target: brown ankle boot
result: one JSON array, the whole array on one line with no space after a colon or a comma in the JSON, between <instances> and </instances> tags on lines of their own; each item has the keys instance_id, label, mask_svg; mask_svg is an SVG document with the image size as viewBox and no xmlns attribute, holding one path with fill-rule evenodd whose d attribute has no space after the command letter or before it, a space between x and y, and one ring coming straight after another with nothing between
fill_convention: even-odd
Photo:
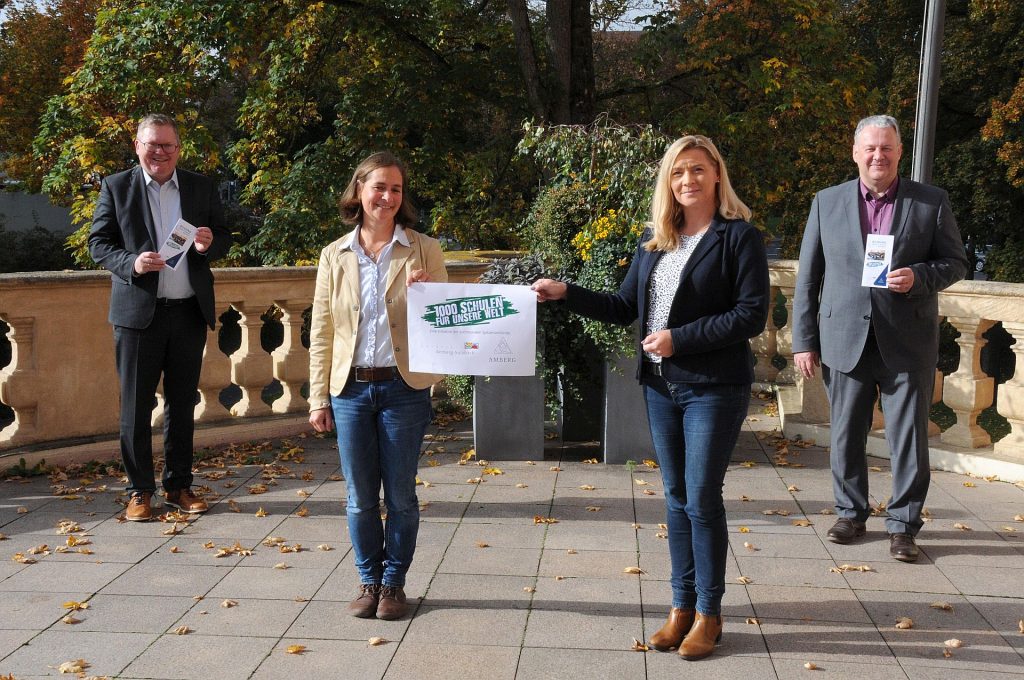
<instances>
[{"instance_id":1,"label":"brown ankle boot","mask_svg":"<svg viewBox=\"0 0 1024 680\"><path fill-rule=\"evenodd\" d=\"M709 656L713 651L716 643L720 642L723 624L721 616L708 616L697 612L693 625L681 644L678 652L685 660L697 660Z\"/></svg>"},{"instance_id":2,"label":"brown ankle boot","mask_svg":"<svg viewBox=\"0 0 1024 680\"><path fill-rule=\"evenodd\" d=\"M659 651L665 652L678 648L694 622L695 613L694 609L686 609L672 608L665 624L655 633L651 636L649 642L650 646Z\"/></svg>"}]
</instances>

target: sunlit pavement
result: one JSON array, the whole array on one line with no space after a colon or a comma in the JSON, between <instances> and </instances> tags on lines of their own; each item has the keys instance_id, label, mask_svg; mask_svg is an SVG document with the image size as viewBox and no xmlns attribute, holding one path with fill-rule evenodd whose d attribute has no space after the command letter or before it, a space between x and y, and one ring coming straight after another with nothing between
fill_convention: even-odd
<instances>
[{"instance_id":1,"label":"sunlit pavement","mask_svg":"<svg viewBox=\"0 0 1024 680\"><path fill-rule=\"evenodd\" d=\"M916 565L891 560L882 517L870 518L867 537L847 547L827 542L832 494L826 451L780 440L763 401L755 400L724 485L731 537L723 639L711 658L689 664L673 653L633 651L661 625L671 601L660 472L638 460L635 466L604 466L557 453L531 463L463 460L472 443L467 421L430 429L420 472L422 517L418 548L406 590L414 606L412 616L393 622L352 618L344 612L358 585L343 512L344 489L333 440L313 437L242 445L199 468L196 481L220 496L207 514L193 521L130 523L119 520L122 483L117 476L78 472L56 482L45 477L0 482L0 678L56 676L68 661L87 676L133 678L553 679L736 678L842 677L847 678L1024 678L1024 489L1009 483L935 471L927 505L930 519L918 539L923 553ZM873 503L884 503L891 482L887 460L871 459ZM238 464L256 455L275 465ZM910 628L895 627L901 617L913 621Z\"/></svg>"}]
</instances>

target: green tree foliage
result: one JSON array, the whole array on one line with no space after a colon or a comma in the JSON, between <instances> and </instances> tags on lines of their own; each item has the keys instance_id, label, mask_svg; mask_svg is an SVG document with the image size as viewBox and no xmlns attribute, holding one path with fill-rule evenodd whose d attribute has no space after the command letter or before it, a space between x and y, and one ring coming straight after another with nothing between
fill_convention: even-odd
<instances>
[{"instance_id":1,"label":"green tree foliage","mask_svg":"<svg viewBox=\"0 0 1024 680\"><path fill-rule=\"evenodd\" d=\"M45 109L47 99L61 91L62 82L80 66L86 42L92 32L96 9L101 0L49 0L45 2L15 0L6 7L6 17L0 28L0 170L21 182L28 191L39 192L43 171L32 152L32 143L37 131L40 113Z\"/></svg>"}]
</instances>

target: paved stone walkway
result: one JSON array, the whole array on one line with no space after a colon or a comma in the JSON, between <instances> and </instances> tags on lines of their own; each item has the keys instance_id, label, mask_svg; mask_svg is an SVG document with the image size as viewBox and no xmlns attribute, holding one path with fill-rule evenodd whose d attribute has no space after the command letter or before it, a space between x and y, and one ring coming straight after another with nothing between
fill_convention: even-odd
<instances>
[{"instance_id":1,"label":"paved stone walkway","mask_svg":"<svg viewBox=\"0 0 1024 680\"><path fill-rule=\"evenodd\" d=\"M664 504L658 471L644 465L608 467L553 453L544 461L458 465L462 453L472 445L466 422L431 432L421 468L422 529L407 591L417 605L413 616L398 622L353 619L343 611L357 584L342 511L343 490L333 440L313 437L234 447L224 458L224 467L203 467L197 480L222 496L208 514L191 523L125 523L121 519L119 478L80 472L61 482L70 493L55 497L52 479L38 478L0 482L0 678L57 676L62 663L84 659L86 675L128 678L294 678L495 680L680 678L698 672L702 678L789 678L794 677L1007 679L1024 677L1024 522L1024 489L1009 483L935 472L927 506L931 517L921 536L922 560L910 566L889 559L882 518L869 519L867 538L854 546L836 546L823 538L833 519L826 452L787 444L772 433L777 423L755 399L725 486L731 538L723 641L713 657L690 665L673 653L631 651L634 639L644 640L662 623L669 601L667 543L659 536ZM876 502L884 500L890 479L886 460L873 460L872 488ZM70 601L88 604L66 623ZM912 629L895 629L898 616L913 619ZM276 465L242 464L257 455ZM16 552L36 563L14 561Z\"/></svg>"}]
</instances>

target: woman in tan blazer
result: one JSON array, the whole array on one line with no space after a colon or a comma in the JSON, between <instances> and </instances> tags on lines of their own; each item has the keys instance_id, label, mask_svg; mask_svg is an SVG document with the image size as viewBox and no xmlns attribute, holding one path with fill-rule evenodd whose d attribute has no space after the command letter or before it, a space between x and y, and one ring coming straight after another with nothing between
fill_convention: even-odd
<instances>
[{"instance_id":1,"label":"woman in tan blazer","mask_svg":"<svg viewBox=\"0 0 1024 680\"><path fill-rule=\"evenodd\" d=\"M339 452L347 489L347 520L360 582L359 595L348 605L350 614L363 618L398 619L406 614L405 577L413 559L420 515L415 483L422 440L432 416L429 388L440 376L409 371L406 287L416 281L448 281L440 243L411 229L418 216L405 193L406 169L399 159L387 151L370 155L357 167L340 201L342 220L356 228L322 250L318 268L310 333L310 423L318 433L337 427ZM382 487L388 518L382 522L378 505Z\"/></svg>"}]
</instances>

